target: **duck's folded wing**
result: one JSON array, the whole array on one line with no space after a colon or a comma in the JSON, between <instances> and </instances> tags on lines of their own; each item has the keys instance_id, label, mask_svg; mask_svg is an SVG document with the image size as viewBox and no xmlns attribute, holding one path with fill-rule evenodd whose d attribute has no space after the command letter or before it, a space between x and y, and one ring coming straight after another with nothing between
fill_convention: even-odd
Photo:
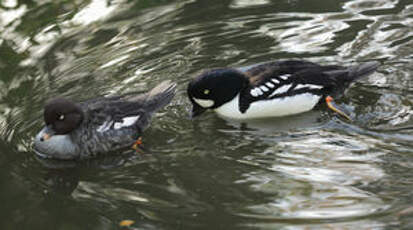
<instances>
[{"instance_id":1,"label":"duck's folded wing","mask_svg":"<svg viewBox=\"0 0 413 230\"><path fill-rule=\"evenodd\" d=\"M138 102L121 101L113 100L103 100L105 101L94 102L93 104L89 104L84 108L86 121L84 123L89 130L95 130L101 133L106 132L110 130L116 130L132 126L136 126L136 128L142 128L141 124L145 123L147 119L147 114L142 108L142 103Z\"/></svg>"},{"instance_id":2,"label":"duck's folded wing","mask_svg":"<svg viewBox=\"0 0 413 230\"><path fill-rule=\"evenodd\" d=\"M149 114L155 112L170 103L175 94L176 87L176 83L174 83L168 80L162 82L155 87L147 93L142 95L131 97L127 99L128 101L142 103L141 108L142 108Z\"/></svg>"},{"instance_id":3,"label":"duck's folded wing","mask_svg":"<svg viewBox=\"0 0 413 230\"><path fill-rule=\"evenodd\" d=\"M102 132L98 132L85 129L78 131L78 135L74 135L75 140L79 145L81 152L80 158L89 158L97 156L98 154L110 152L126 148L132 146L133 144L142 133L135 129L131 127L125 127L118 129L109 129Z\"/></svg>"},{"instance_id":4,"label":"duck's folded wing","mask_svg":"<svg viewBox=\"0 0 413 230\"><path fill-rule=\"evenodd\" d=\"M98 103L96 102L92 105L87 106L84 110L85 114L85 118L81 128L77 130L73 138L77 138L76 142L79 143L82 150L82 158L89 158L94 156L97 154L115 150L131 146L142 133L144 126L148 121L147 120L146 113L140 109L139 104L129 102L104 100Z\"/></svg>"},{"instance_id":5,"label":"duck's folded wing","mask_svg":"<svg viewBox=\"0 0 413 230\"><path fill-rule=\"evenodd\" d=\"M139 94L135 93L126 94L121 96L107 97L102 97L85 102L81 104L87 121L85 124L87 124L89 129L104 132L111 130L115 130L130 127L143 131L149 124L152 114L170 102L175 93L176 84L168 81L164 81L148 92Z\"/></svg>"},{"instance_id":6,"label":"duck's folded wing","mask_svg":"<svg viewBox=\"0 0 413 230\"><path fill-rule=\"evenodd\" d=\"M318 64L306 61L300 60L283 60L285 61L270 62L254 66L246 70L246 75L250 77L252 84L257 83L259 84L262 80L266 80L266 78L276 75L291 74L296 73L305 69L321 67Z\"/></svg>"},{"instance_id":7,"label":"duck's folded wing","mask_svg":"<svg viewBox=\"0 0 413 230\"><path fill-rule=\"evenodd\" d=\"M329 75L328 71L332 69L327 69L326 70L319 66L309 68L293 73L284 73L280 74L280 72L267 73L261 76L261 79L255 84L251 84L240 92L239 103L239 108L240 112L245 113L251 104L258 101L280 99L287 97L292 97L296 95L307 93L314 95L323 95L327 93L338 84L337 76L343 73L336 71L337 75Z\"/></svg>"}]
</instances>

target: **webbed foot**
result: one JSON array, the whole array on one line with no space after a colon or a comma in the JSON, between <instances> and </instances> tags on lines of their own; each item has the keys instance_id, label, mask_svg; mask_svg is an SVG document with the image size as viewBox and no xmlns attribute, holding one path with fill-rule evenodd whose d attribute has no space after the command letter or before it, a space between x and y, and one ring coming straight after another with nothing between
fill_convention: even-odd
<instances>
[{"instance_id":1,"label":"webbed foot","mask_svg":"<svg viewBox=\"0 0 413 230\"><path fill-rule=\"evenodd\" d=\"M324 99L326 100L327 107L333 111L337 113L343 117L350 121L352 121L352 120L349 115L348 115L344 112L343 111L338 105L334 103L334 99L330 96L328 96Z\"/></svg>"}]
</instances>

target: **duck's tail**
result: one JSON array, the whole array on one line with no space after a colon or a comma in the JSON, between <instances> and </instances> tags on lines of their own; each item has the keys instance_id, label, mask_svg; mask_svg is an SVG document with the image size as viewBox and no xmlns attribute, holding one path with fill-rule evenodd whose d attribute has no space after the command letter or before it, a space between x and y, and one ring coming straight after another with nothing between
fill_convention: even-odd
<instances>
[{"instance_id":1,"label":"duck's tail","mask_svg":"<svg viewBox=\"0 0 413 230\"><path fill-rule=\"evenodd\" d=\"M376 61L369 61L371 62L366 62L358 65L349 67L348 70L348 75L349 81L353 81L365 76L366 76L374 72L379 67L380 63Z\"/></svg>"},{"instance_id":2,"label":"duck's tail","mask_svg":"<svg viewBox=\"0 0 413 230\"><path fill-rule=\"evenodd\" d=\"M168 80L164 81L157 85L157 86L147 93L144 105L145 110L151 113L155 112L170 103L173 97L175 96L176 84Z\"/></svg>"}]
</instances>

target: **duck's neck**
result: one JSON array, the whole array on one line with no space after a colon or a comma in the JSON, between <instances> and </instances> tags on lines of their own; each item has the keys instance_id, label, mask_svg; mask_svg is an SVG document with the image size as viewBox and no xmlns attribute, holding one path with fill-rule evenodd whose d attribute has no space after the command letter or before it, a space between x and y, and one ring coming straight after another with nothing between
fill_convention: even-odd
<instances>
[{"instance_id":1,"label":"duck's neck","mask_svg":"<svg viewBox=\"0 0 413 230\"><path fill-rule=\"evenodd\" d=\"M223 117L235 119L243 119L241 118L245 116L239 110L239 94L233 98L233 99L226 103L215 109L215 112L219 115Z\"/></svg>"}]
</instances>

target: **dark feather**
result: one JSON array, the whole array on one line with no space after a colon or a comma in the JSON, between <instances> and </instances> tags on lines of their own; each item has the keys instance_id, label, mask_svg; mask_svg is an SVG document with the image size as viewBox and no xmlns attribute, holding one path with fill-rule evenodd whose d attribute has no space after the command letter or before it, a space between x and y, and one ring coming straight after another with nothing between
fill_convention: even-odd
<instances>
[{"instance_id":1,"label":"dark feather","mask_svg":"<svg viewBox=\"0 0 413 230\"><path fill-rule=\"evenodd\" d=\"M82 150L82 157L88 158L102 152L106 152L132 145L133 143L149 125L152 114L167 104L171 101L175 93L176 84L168 81L164 81L149 92L138 95L133 95L129 94L112 97L103 97L87 101L81 104L86 118L82 125L71 133L72 137L79 145ZM116 129L112 125L117 122L122 122L124 117L139 116L137 120L133 125ZM111 127L103 132L99 132L96 130L106 122L112 124Z\"/></svg>"},{"instance_id":2,"label":"dark feather","mask_svg":"<svg viewBox=\"0 0 413 230\"><path fill-rule=\"evenodd\" d=\"M345 67L334 65L322 66L311 62L294 60L289 60L262 64L248 69L245 73L251 84L241 90L239 101L239 108L242 113L246 112L251 103L262 100L268 100L280 97L291 96L307 92L324 96L329 95L336 96L342 94L345 88L352 82L375 71L380 64L377 62L368 62L355 66ZM277 86L272 88L258 96L251 95L251 90L264 85L269 82ZM271 94L279 88L287 85L292 85L287 92L275 95ZM320 89L303 88L295 89L300 84L305 85L307 84L316 86L320 86ZM271 82L272 78L279 82L278 84ZM282 78L283 75L290 75L285 79Z\"/></svg>"}]
</instances>

